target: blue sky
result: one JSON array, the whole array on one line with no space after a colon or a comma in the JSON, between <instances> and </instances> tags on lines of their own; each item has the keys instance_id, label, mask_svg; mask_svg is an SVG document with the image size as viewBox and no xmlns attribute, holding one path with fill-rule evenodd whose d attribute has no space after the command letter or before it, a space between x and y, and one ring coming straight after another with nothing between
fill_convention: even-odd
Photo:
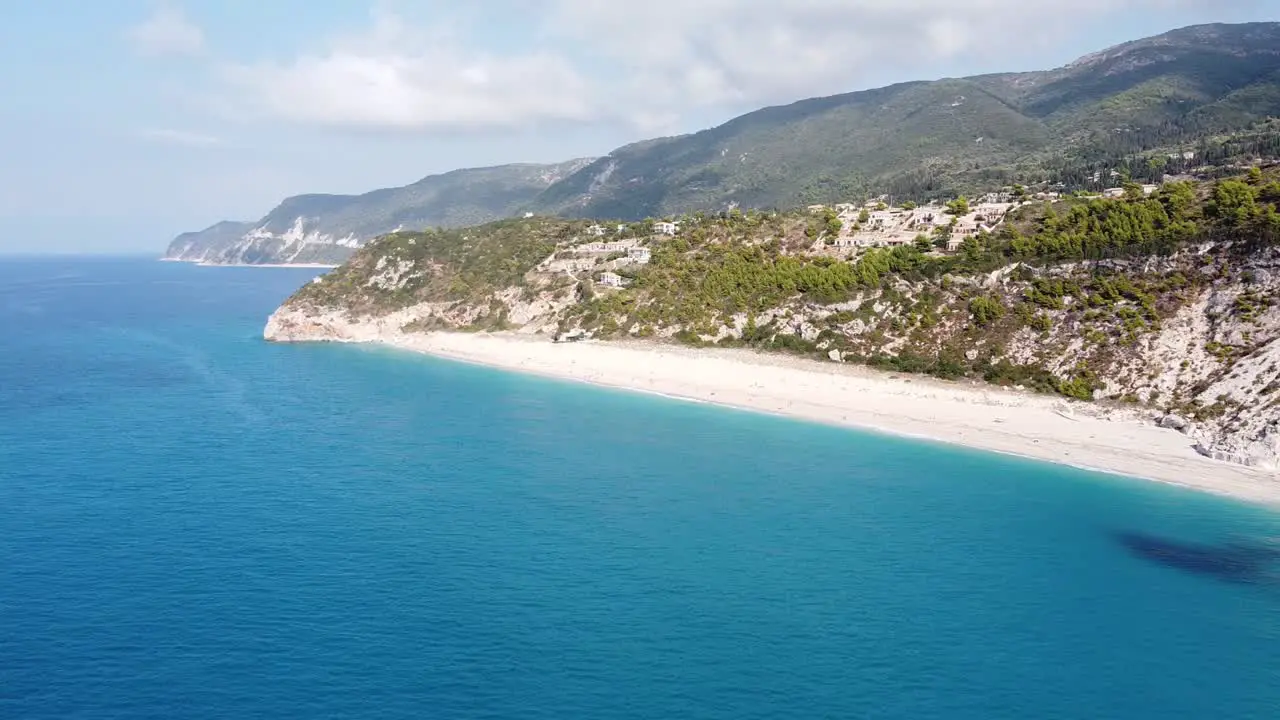
<instances>
[{"instance_id":1,"label":"blue sky","mask_svg":"<svg viewBox=\"0 0 1280 720\"><path fill-rule=\"evenodd\" d=\"M692 0L475 0L469 2L243 0L0 0L0 222L0 252L159 252L175 234L226 219L257 220L285 196L305 192L361 192L460 167L598 155L626 142L714 125L755 107L914 79L1053 67L1103 47L1194 23L1280 20L1280 0L1078 0L1068 3L1034 3L1023 0Z\"/></svg>"}]
</instances>

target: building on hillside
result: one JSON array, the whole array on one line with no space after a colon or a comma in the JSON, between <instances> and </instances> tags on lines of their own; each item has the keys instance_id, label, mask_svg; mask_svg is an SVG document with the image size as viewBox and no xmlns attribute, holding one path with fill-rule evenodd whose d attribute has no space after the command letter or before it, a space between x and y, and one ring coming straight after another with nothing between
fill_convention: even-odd
<instances>
[{"instance_id":1,"label":"building on hillside","mask_svg":"<svg viewBox=\"0 0 1280 720\"><path fill-rule=\"evenodd\" d=\"M930 205L914 210L908 218L906 225L908 229L912 229L927 233L937 227L949 225L952 217L946 213L942 207Z\"/></svg>"},{"instance_id":2,"label":"building on hillside","mask_svg":"<svg viewBox=\"0 0 1280 720\"><path fill-rule=\"evenodd\" d=\"M653 224L653 229L655 233L673 236L679 231L679 222L658 221Z\"/></svg>"},{"instance_id":3,"label":"building on hillside","mask_svg":"<svg viewBox=\"0 0 1280 720\"><path fill-rule=\"evenodd\" d=\"M981 203L971 206L971 214L990 220L993 219L1003 219L1007 214L1011 210L1015 207L1015 203L1007 202L989 202L985 203Z\"/></svg>"},{"instance_id":4,"label":"building on hillside","mask_svg":"<svg viewBox=\"0 0 1280 720\"><path fill-rule=\"evenodd\" d=\"M1011 192L1002 190L1002 191L986 193L975 200L975 203L980 205L985 204L1010 204L1014 202L1015 198Z\"/></svg>"},{"instance_id":5,"label":"building on hillside","mask_svg":"<svg viewBox=\"0 0 1280 720\"><path fill-rule=\"evenodd\" d=\"M883 231L896 226L901 216L901 211L897 210L878 210L869 213L868 221L865 228L872 231Z\"/></svg>"},{"instance_id":6,"label":"building on hillside","mask_svg":"<svg viewBox=\"0 0 1280 720\"><path fill-rule=\"evenodd\" d=\"M980 228L978 222L971 216L966 216L957 220L956 224L951 228L951 236L954 238L964 238L971 237L978 234Z\"/></svg>"},{"instance_id":7,"label":"building on hillside","mask_svg":"<svg viewBox=\"0 0 1280 720\"><path fill-rule=\"evenodd\" d=\"M574 249L579 252L611 254L612 253L624 253L629 251L634 245L634 241L630 242L624 241L600 241L586 244Z\"/></svg>"},{"instance_id":8,"label":"building on hillside","mask_svg":"<svg viewBox=\"0 0 1280 720\"><path fill-rule=\"evenodd\" d=\"M621 276L612 272L605 272L600 275L599 282L602 285L608 287L620 288L624 286L625 282Z\"/></svg>"},{"instance_id":9,"label":"building on hillside","mask_svg":"<svg viewBox=\"0 0 1280 720\"><path fill-rule=\"evenodd\" d=\"M651 252L649 248L645 247L633 247L628 249L628 258L633 261L640 264L648 264L651 259Z\"/></svg>"},{"instance_id":10,"label":"building on hillside","mask_svg":"<svg viewBox=\"0 0 1280 720\"><path fill-rule=\"evenodd\" d=\"M598 237L602 237L605 233L605 229L601 226L597 224L593 224L586 229L586 233L591 236Z\"/></svg>"}]
</instances>

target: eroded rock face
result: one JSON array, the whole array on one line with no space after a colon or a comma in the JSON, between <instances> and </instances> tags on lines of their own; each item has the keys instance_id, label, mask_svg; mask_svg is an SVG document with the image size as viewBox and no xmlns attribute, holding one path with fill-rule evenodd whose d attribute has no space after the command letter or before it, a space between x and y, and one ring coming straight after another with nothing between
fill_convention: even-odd
<instances>
[{"instance_id":1,"label":"eroded rock face","mask_svg":"<svg viewBox=\"0 0 1280 720\"><path fill-rule=\"evenodd\" d=\"M590 288L591 271L566 270L554 264L573 239L538 249L548 255L528 260L530 270L486 287L449 291L449 269L431 256L414 254L412 240L396 251L381 247L362 249L352 261L301 291L269 318L263 336L274 341L396 342L407 334L441 330L495 330L553 336L580 331L608 338L681 338L732 346L774 347L836 362L868 362L911 369L944 357L957 377L980 378L1000 364L1019 371L996 379L1083 399L1096 398L1099 413L1137 412L1147 421L1184 435L1206 456L1261 468L1280 468L1280 301L1280 248L1237 250L1227 245L1190 247L1176 255L1134 262L1082 263L1033 268L1016 264L983 276L982 286L955 281L896 280L891 287L865 288L838 303L824 305L798 294L771 306L703 316L690 323L642 289ZM977 324L970 305L979 294L1003 308L988 322ZM1035 297L1047 281L1060 286L1053 297ZM1130 282L1125 293L1106 290L1116 277Z\"/></svg>"},{"instance_id":2,"label":"eroded rock face","mask_svg":"<svg viewBox=\"0 0 1280 720\"><path fill-rule=\"evenodd\" d=\"M292 305L282 306L269 317L263 331L264 339L275 342L376 342L392 340L412 330L414 323L427 318L446 315L448 309L440 303L424 303L392 313L378 316L353 317L341 309L308 307Z\"/></svg>"}]
</instances>

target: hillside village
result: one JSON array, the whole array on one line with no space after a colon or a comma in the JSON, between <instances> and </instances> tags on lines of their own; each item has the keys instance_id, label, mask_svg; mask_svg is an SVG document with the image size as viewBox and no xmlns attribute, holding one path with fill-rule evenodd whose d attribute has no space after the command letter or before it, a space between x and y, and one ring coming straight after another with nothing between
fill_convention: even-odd
<instances>
[{"instance_id":1,"label":"hillside village","mask_svg":"<svg viewBox=\"0 0 1280 720\"><path fill-rule=\"evenodd\" d=\"M943 251L955 253L963 244L965 239L983 232L991 233L1004 223L1006 216L1024 202L1020 199L1015 199L1007 193L995 193L982 196L971 206L967 200L957 199L947 204L913 205L890 207L881 198L862 205L840 204L833 208L840 223L840 231L815 243L813 249L817 252L834 248L841 257L855 255L860 250L873 247L893 247L913 243L919 238ZM828 209L824 206L810 206L811 211L822 212Z\"/></svg>"},{"instance_id":2,"label":"hillside village","mask_svg":"<svg viewBox=\"0 0 1280 720\"><path fill-rule=\"evenodd\" d=\"M1058 191L1044 191L1031 194L1020 188L1007 188L1000 191L982 195L972 202L960 197L948 203L932 203L921 206L907 204L891 207L883 196L859 205L845 203L829 208L823 205L808 206L811 212L833 211L840 222L840 230L816 242L812 249L816 252L835 250L834 255L844 258L856 256L860 250L876 247L892 247L923 242L943 252L958 252L966 240L982 233L994 233L1016 209L1034 203L1053 202L1063 198ZM1132 190L1122 187L1110 188L1100 193L1079 193L1074 197L1085 198L1095 197L1118 198L1140 189L1142 196L1149 196L1158 190L1159 185L1142 183Z\"/></svg>"}]
</instances>

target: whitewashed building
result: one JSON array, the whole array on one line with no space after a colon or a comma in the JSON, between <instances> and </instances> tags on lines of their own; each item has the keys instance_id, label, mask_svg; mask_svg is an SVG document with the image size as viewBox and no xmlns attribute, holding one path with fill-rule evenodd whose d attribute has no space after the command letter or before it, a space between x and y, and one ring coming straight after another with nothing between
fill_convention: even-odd
<instances>
[{"instance_id":1,"label":"whitewashed building","mask_svg":"<svg viewBox=\"0 0 1280 720\"><path fill-rule=\"evenodd\" d=\"M604 241L602 242L594 242L582 245L573 249L578 252L593 253L605 253L605 254L629 252L634 246L634 241L630 242L624 241Z\"/></svg>"}]
</instances>

